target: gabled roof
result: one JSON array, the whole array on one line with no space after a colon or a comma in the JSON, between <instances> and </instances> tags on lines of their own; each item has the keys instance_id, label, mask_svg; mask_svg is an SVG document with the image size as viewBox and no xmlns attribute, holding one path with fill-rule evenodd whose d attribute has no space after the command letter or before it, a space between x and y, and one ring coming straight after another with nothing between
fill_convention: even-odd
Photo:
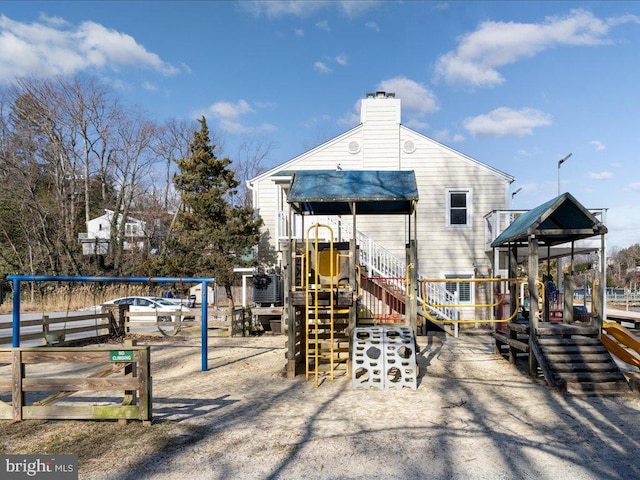
<instances>
[{"instance_id":1,"label":"gabled roof","mask_svg":"<svg viewBox=\"0 0 640 480\"><path fill-rule=\"evenodd\" d=\"M287 201L298 213L316 215L334 215L353 214L352 208L355 204L355 214L408 214L412 213L418 200L418 191L414 171L353 171L329 170L295 171L287 197Z\"/></svg>"},{"instance_id":2,"label":"gabled roof","mask_svg":"<svg viewBox=\"0 0 640 480\"><path fill-rule=\"evenodd\" d=\"M533 235L545 245L553 246L602 234L607 233L607 228L569 193L565 193L521 215L510 225L492 242L491 246L495 248L509 244L519 244L526 245L530 236Z\"/></svg>"},{"instance_id":3,"label":"gabled roof","mask_svg":"<svg viewBox=\"0 0 640 480\"><path fill-rule=\"evenodd\" d=\"M351 129L285 162L274 167L247 181L247 183L251 185L266 178L275 177L286 177L291 175L293 171L296 171L296 165L300 162L329 147L356 133L363 128L363 124L359 124ZM509 183L515 181L515 177L473 158L433 139L401 124L400 127L404 132L421 138L437 147L442 149L451 155L471 165L473 165L494 175L501 178Z\"/></svg>"}]
</instances>

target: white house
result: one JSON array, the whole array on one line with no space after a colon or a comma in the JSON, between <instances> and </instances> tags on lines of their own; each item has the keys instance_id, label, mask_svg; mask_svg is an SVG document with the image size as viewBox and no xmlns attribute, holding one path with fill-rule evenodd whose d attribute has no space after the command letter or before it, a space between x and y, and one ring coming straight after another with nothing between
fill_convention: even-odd
<instances>
[{"instance_id":1,"label":"white house","mask_svg":"<svg viewBox=\"0 0 640 480\"><path fill-rule=\"evenodd\" d=\"M79 239L82 245L84 255L89 255L96 254L103 255L108 254L111 235L111 225L115 212L111 210L105 209L105 213L102 215L86 222L87 229L87 233L79 233ZM136 249L143 250L145 243L145 232L146 224L144 221L131 217L127 217L125 225L125 238L123 244L123 249L128 250ZM121 225L123 218L123 214L118 214L117 225Z\"/></svg>"},{"instance_id":2,"label":"white house","mask_svg":"<svg viewBox=\"0 0 640 480\"><path fill-rule=\"evenodd\" d=\"M286 202L286 195L293 172L300 170L414 170L419 194L416 218L417 244L418 268L421 276L428 278L469 278L492 275L492 251L486 248L484 215L507 207L509 186L515 179L510 175L455 150L401 124L401 100L391 93L376 92L361 100L361 123L340 135L248 181L249 188L253 191L253 204L262 218L273 248L279 250L280 242L291 234L293 238L301 238L301 217L294 216L293 224L289 226L289 208ZM356 221L361 242L379 246L404 260L407 237L407 219L402 217L363 216ZM474 290L468 281L447 285L448 289L456 289L461 301L471 304L474 300ZM332 223L338 236L348 229L351 219L322 219ZM315 221L304 220L305 229ZM364 244L359 248L370 248Z\"/></svg>"}]
</instances>

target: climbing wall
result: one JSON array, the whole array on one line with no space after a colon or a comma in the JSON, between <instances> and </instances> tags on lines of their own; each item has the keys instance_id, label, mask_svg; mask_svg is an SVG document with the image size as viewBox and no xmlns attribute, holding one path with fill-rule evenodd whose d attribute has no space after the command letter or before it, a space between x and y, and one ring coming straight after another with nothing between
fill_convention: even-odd
<instances>
[{"instance_id":1,"label":"climbing wall","mask_svg":"<svg viewBox=\"0 0 640 480\"><path fill-rule=\"evenodd\" d=\"M395 326L386 326L356 327L353 333L351 350L353 355L352 388L376 388L380 389L403 388L417 389L416 345L412 329L407 326Z\"/></svg>"}]
</instances>

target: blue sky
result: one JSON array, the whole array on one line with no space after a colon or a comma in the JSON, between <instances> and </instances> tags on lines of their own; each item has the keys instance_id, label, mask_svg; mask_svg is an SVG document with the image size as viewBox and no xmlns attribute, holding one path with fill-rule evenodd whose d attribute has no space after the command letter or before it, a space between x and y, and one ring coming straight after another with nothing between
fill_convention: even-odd
<instances>
[{"instance_id":1,"label":"blue sky","mask_svg":"<svg viewBox=\"0 0 640 480\"><path fill-rule=\"evenodd\" d=\"M609 247L625 247L640 242L640 126L640 2L481 2L361 1L351 2L204 2L122 2L0 2L0 82L11 82L16 75L44 76L88 72L110 84L127 104L141 106L154 119L207 117L211 130L224 139L224 154L233 159L239 144L248 139L274 145L263 166L273 167L358 124L358 102L366 93L384 89L402 99L404 125L516 177L512 208L532 208L558 194L558 160L572 153L560 169L561 191L568 191L589 208L608 208Z\"/></svg>"}]
</instances>

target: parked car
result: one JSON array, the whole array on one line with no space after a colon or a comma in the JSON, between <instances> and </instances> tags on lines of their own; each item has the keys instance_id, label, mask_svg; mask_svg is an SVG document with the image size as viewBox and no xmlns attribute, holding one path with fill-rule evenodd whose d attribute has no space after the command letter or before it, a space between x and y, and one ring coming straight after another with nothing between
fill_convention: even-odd
<instances>
[{"instance_id":1,"label":"parked car","mask_svg":"<svg viewBox=\"0 0 640 480\"><path fill-rule=\"evenodd\" d=\"M187 298L171 297L154 297L152 298L160 299L173 304L178 305L182 305L186 306L190 308L195 308L196 299L196 295L191 295Z\"/></svg>"},{"instance_id":2,"label":"parked car","mask_svg":"<svg viewBox=\"0 0 640 480\"><path fill-rule=\"evenodd\" d=\"M192 309L183 305L173 303L164 298L156 297L131 296L116 299L105 302L103 305L118 305L122 304L129 305L129 312L157 313L159 321L173 321L177 320L176 315L169 315L178 311L182 311L184 320L191 320L195 319ZM132 321L153 321L153 317L145 315L136 316L132 315L128 318Z\"/></svg>"}]
</instances>

